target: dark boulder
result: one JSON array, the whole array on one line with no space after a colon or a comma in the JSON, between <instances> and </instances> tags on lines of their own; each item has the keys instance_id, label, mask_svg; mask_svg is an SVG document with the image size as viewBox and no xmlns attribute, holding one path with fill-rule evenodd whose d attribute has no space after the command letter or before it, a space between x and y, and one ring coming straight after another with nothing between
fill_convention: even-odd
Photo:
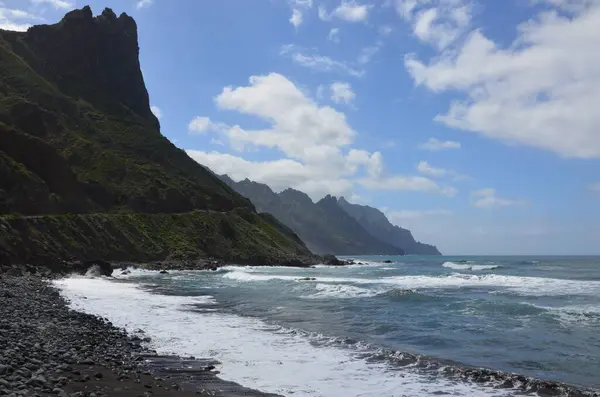
<instances>
[{"instance_id":1,"label":"dark boulder","mask_svg":"<svg viewBox=\"0 0 600 397\"><path fill-rule=\"evenodd\" d=\"M346 261L341 260L331 254L327 254L323 256L323 262L325 265L334 266L343 266L347 264Z\"/></svg>"},{"instance_id":2,"label":"dark boulder","mask_svg":"<svg viewBox=\"0 0 600 397\"><path fill-rule=\"evenodd\" d=\"M163 274L168 274L170 273L166 270L162 270L158 273Z\"/></svg>"}]
</instances>

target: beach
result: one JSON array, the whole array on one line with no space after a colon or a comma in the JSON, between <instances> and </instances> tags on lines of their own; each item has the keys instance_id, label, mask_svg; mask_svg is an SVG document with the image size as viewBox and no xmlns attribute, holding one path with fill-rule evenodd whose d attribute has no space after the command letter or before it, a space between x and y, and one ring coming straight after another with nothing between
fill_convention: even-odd
<instances>
[{"instance_id":1,"label":"beach","mask_svg":"<svg viewBox=\"0 0 600 397\"><path fill-rule=\"evenodd\" d=\"M223 381L217 377L210 362L173 356L160 356L147 347L148 339L143 330L130 334L99 317L72 310L49 280L55 276L40 269L43 273L32 274L19 268L11 268L9 273L0 273L0 377L0 395L14 396L55 395L60 397L143 396L274 396L248 389L233 383Z\"/></svg>"}]
</instances>

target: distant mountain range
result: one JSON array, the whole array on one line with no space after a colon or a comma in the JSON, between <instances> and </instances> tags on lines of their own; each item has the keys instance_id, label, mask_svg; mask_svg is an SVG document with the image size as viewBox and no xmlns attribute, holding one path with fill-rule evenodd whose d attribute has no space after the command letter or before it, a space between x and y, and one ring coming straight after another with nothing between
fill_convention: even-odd
<instances>
[{"instance_id":1,"label":"distant mountain range","mask_svg":"<svg viewBox=\"0 0 600 397\"><path fill-rule=\"evenodd\" d=\"M240 194L250 199L258 212L270 213L296 233L314 253L333 253L339 255L368 255L372 254L393 255L411 254L426 255L442 255L435 246L416 241L410 231L391 224L384 214L376 208L350 203L342 197L338 199L329 195L314 203L306 193L291 188L276 194L268 185L247 180L236 182L226 175L221 175L221 179Z\"/></svg>"}]
</instances>

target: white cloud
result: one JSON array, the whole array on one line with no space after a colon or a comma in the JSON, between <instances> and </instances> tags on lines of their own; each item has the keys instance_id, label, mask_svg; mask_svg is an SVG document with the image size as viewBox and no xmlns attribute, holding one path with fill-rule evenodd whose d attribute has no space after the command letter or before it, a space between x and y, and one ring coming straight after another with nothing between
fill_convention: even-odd
<instances>
[{"instance_id":1,"label":"white cloud","mask_svg":"<svg viewBox=\"0 0 600 397\"><path fill-rule=\"evenodd\" d=\"M31 24L23 23L18 23L6 20L0 18L0 29L12 31L21 31L19 32L27 31L28 28L32 26Z\"/></svg>"},{"instance_id":2,"label":"white cloud","mask_svg":"<svg viewBox=\"0 0 600 397\"><path fill-rule=\"evenodd\" d=\"M362 65L369 63L373 58L380 50L383 45L382 41L378 41L375 45L366 47L361 50L361 52L358 57L357 62Z\"/></svg>"},{"instance_id":3,"label":"white cloud","mask_svg":"<svg viewBox=\"0 0 600 397\"><path fill-rule=\"evenodd\" d=\"M289 20L290 23L296 28L297 28L302 24L303 20L303 15L301 11L297 9L293 9L292 14L292 15Z\"/></svg>"},{"instance_id":4,"label":"white cloud","mask_svg":"<svg viewBox=\"0 0 600 397\"><path fill-rule=\"evenodd\" d=\"M335 43L339 43L340 40L339 35L339 28L331 28L331 29L328 35L328 40L329 40Z\"/></svg>"},{"instance_id":5,"label":"white cloud","mask_svg":"<svg viewBox=\"0 0 600 397\"><path fill-rule=\"evenodd\" d=\"M313 0L291 0L290 2L292 6L298 7L311 8L313 5Z\"/></svg>"},{"instance_id":6,"label":"white cloud","mask_svg":"<svg viewBox=\"0 0 600 397\"><path fill-rule=\"evenodd\" d=\"M471 20L472 6L471 0L439 0L435 1L427 0L396 0L396 10L401 17L413 25L413 34L422 41L429 43L440 49L444 49L458 39L468 29Z\"/></svg>"},{"instance_id":7,"label":"white cloud","mask_svg":"<svg viewBox=\"0 0 600 397\"><path fill-rule=\"evenodd\" d=\"M332 58L314 53L309 53L298 47L292 44L281 47L280 53L281 55L289 57L295 62L300 65L314 70L328 72L342 72L357 77L364 75L364 71L356 69L344 62L333 60Z\"/></svg>"},{"instance_id":8,"label":"white cloud","mask_svg":"<svg viewBox=\"0 0 600 397\"><path fill-rule=\"evenodd\" d=\"M160 120L162 117L162 111L158 106L152 105L151 108L152 113Z\"/></svg>"},{"instance_id":9,"label":"white cloud","mask_svg":"<svg viewBox=\"0 0 600 397\"><path fill-rule=\"evenodd\" d=\"M266 147L277 147L290 156L303 159L307 157L325 155L329 154L326 149L350 144L356 134L347 123L345 115L327 106L319 107L283 75L272 73L265 76L252 76L249 80L250 85L236 88L226 87L214 100L221 109L236 110L242 113L254 115L272 124L272 129L249 131L239 129L236 134L230 134L230 138Z\"/></svg>"},{"instance_id":10,"label":"white cloud","mask_svg":"<svg viewBox=\"0 0 600 397\"><path fill-rule=\"evenodd\" d=\"M419 176L393 176L393 177L374 179L362 179L359 183L366 188L378 190L388 190L409 191L433 193L443 195L449 197L453 197L457 194L457 190L452 187L443 187L439 185L431 179Z\"/></svg>"},{"instance_id":11,"label":"white cloud","mask_svg":"<svg viewBox=\"0 0 600 397\"><path fill-rule=\"evenodd\" d=\"M282 159L271 161L248 161L241 157L223 153L186 150L188 155L201 164L205 165L218 174L226 174L236 181L242 180L246 178L269 185L275 191L280 191L290 187L300 190L308 194L313 200L317 200L328 194L339 196L350 194L352 190L353 183L347 179L335 176L329 177L317 168L292 159Z\"/></svg>"},{"instance_id":12,"label":"white cloud","mask_svg":"<svg viewBox=\"0 0 600 397\"><path fill-rule=\"evenodd\" d=\"M519 206L524 205L527 203L521 200L516 200L498 197L495 189L491 188L486 188L471 192L472 201L472 205L481 208L493 208L513 206Z\"/></svg>"},{"instance_id":13,"label":"white cloud","mask_svg":"<svg viewBox=\"0 0 600 397\"><path fill-rule=\"evenodd\" d=\"M532 5L543 3L556 7L564 11L571 12L579 12L592 5L598 2L596 0L531 0Z\"/></svg>"},{"instance_id":14,"label":"white cloud","mask_svg":"<svg viewBox=\"0 0 600 397\"><path fill-rule=\"evenodd\" d=\"M424 161L420 161L418 165L417 164L417 169L419 172L432 177L444 177L450 174L452 171L445 169L432 167L428 162Z\"/></svg>"},{"instance_id":15,"label":"white cloud","mask_svg":"<svg viewBox=\"0 0 600 397\"><path fill-rule=\"evenodd\" d=\"M391 26L387 25L382 25L378 30L378 31L381 36L388 36L393 32L393 28Z\"/></svg>"},{"instance_id":16,"label":"white cloud","mask_svg":"<svg viewBox=\"0 0 600 397\"><path fill-rule=\"evenodd\" d=\"M350 1L342 0L341 4L332 12L332 15L336 17L344 20L350 22L359 22L364 21L368 18L368 14L371 7L370 5L359 4L355 1L349 0Z\"/></svg>"},{"instance_id":17,"label":"white cloud","mask_svg":"<svg viewBox=\"0 0 600 397\"><path fill-rule=\"evenodd\" d=\"M202 134L207 132L216 130L215 126L210 119L211 118L197 116L189 122L188 127L188 132L191 134Z\"/></svg>"},{"instance_id":18,"label":"white cloud","mask_svg":"<svg viewBox=\"0 0 600 397\"><path fill-rule=\"evenodd\" d=\"M329 14L328 13L326 9L323 5L320 5L318 8L318 15L320 19L324 21L328 21L331 20L331 15Z\"/></svg>"},{"instance_id":19,"label":"white cloud","mask_svg":"<svg viewBox=\"0 0 600 397\"><path fill-rule=\"evenodd\" d=\"M136 8L139 9L145 8L151 6L153 2L153 0L138 0L136 4Z\"/></svg>"},{"instance_id":20,"label":"white cloud","mask_svg":"<svg viewBox=\"0 0 600 397\"><path fill-rule=\"evenodd\" d=\"M355 99L356 95L352 90L351 84L344 82L335 82L330 85L331 95L331 100L336 103L342 103L349 104Z\"/></svg>"},{"instance_id":21,"label":"white cloud","mask_svg":"<svg viewBox=\"0 0 600 397\"><path fill-rule=\"evenodd\" d=\"M69 1L63 0L30 0L31 2L32 3L37 5L40 4L47 4L51 5L55 8L60 9L69 9L74 7L74 3Z\"/></svg>"},{"instance_id":22,"label":"white cloud","mask_svg":"<svg viewBox=\"0 0 600 397\"><path fill-rule=\"evenodd\" d=\"M428 0L395 0L395 7L398 14L405 19L410 20L412 17L413 12L419 3L428 3Z\"/></svg>"},{"instance_id":23,"label":"white cloud","mask_svg":"<svg viewBox=\"0 0 600 397\"><path fill-rule=\"evenodd\" d=\"M358 194L352 194L348 199L349 202L356 204L367 204L371 202L371 200Z\"/></svg>"},{"instance_id":24,"label":"white cloud","mask_svg":"<svg viewBox=\"0 0 600 397\"><path fill-rule=\"evenodd\" d=\"M0 29L8 30L13 31L25 31L32 26L32 22L43 20L43 18L20 9L14 9L2 7L2 3L0 1Z\"/></svg>"},{"instance_id":25,"label":"white cloud","mask_svg":"<svg viewBox=\"0 0 600 397\"><path fill-rule=\"evenodd\" d=\"M262 76L251 76L248 86L226 87L214 100L220 110L229 110L255 117L268 124L266 128L254 130L244 128L240 126L214 122L207 117L195 117L189 124L190 133L215 133L237 151L266 148L275 149L282 154L283 158L271 161L250 161L232 154L187 150L191 157L213 169L217 173L226 173L235 179L248 178L269 184L276 190L291 187L304 191L316 200L326 194L351 195L353 187L358 183L366 187L380 188L390 183L398 190L412 190L453 196L453 189L440 187L430 180L431 186L420 177L405 177L414 179L400 186L400 177L382 178L384 168L382 154L350 147L357 133L348 125L345 114L327 106L320 106L283 75L273 73ZM409 187L411 183L423 186Z\"/></svg>"},{"instance_id":26,"label":"white cloud","mask_svg":"<svg viewBox=\"0 0 600 397\"><path fill-rule=\"evenodd\" d=\"M451 51L445 51L427 64L409 55L404 64L417 85L422 85L435 92L452 91L461 94L462 98L453 102L446 114L439 115L436 119L448 126L476 133L504 142L529 146L552 151L564 157L589 158L600 158L600 114L594 105L600 101L600 52L596 49L600 38L600 2L550 1L563 7L576 4L571 16L553 12L544 12L518 27L518 36L512 44L505 48L491 40L479 31L473 31L461 46Z\"/></svg>"},{"instance_id":27,"label":"white cloud","mask_svg":"<svg viewBox=\"0 0 600 397\"><path fill-rule=\"evenodd\" d=\"M452 141L446 140L448 141L442 141L436 138L429 138L429 140L419 145L419 148L426 150L433 151L438 151L450 149L460 149L461 147L460 142Z\"/></svg>"},{"instance_id":28,"label":"white cloud","mask_svg":"<svg viewBox=\"0 0 600 397\"><path fill-rule=\"evenodd\" d=\"M420 161L417 166L417 170L421 173L431 177L438 178L442 178L447 177L451 178L456 181L463 180L467 180L471 178L467 175L463 175L453 170L441 168L437 168L432 166L426 161Z\"/></svg>"}]
</instances>

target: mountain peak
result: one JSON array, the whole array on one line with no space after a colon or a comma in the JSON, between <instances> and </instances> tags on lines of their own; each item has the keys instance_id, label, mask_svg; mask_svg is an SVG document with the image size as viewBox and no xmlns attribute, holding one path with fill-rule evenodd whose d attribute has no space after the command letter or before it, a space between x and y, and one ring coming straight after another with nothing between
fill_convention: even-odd
<instances>
[{"instance_id":1,"label":"mountain peak","mask_svg":"<svg viewBox=\"0 0 600 397\"><path fill-rule=\"evenodd\" d=\"M336 197L329 194L328 194L320 200L319 199L319 203L336 203L336 205L338 201Z\"/></svg>"},{"instance_id":2,"label":"mountain peak","mask_svg":"<svg viewBox=\"0 0 600 397\"><path fill-rule=\"evenodd\" d=\"M117 19L116 15L112 9L107 7L107 8L104 9L101 15L101 17L105 18L109 20L113 20ZM122 15L126 15L124 12Z\"/></svg>"},{"instance_id":3,"label":"mountain peak","mask_svg":"<svg viewBox=\"0 0 600 397\"><path fill-rule=\"evenodd\" d=\"M137 27L135 20L123 12L118 18L110 8L106 8L100 15L94 17L90 6L68 12L60 22L54 25L40 25L32 27L22 36L27 48L15 48L21 56L27 59L37 72L45 76L47 80L56 81L60 90L69 96L82 99L100 109L123 114L134 114L148 120L159 129L159 122L150 109L149 96L145 86L140 66ZM32 52L36 54L36 58L32 58Z\"/></svg>"}]
</instances>

